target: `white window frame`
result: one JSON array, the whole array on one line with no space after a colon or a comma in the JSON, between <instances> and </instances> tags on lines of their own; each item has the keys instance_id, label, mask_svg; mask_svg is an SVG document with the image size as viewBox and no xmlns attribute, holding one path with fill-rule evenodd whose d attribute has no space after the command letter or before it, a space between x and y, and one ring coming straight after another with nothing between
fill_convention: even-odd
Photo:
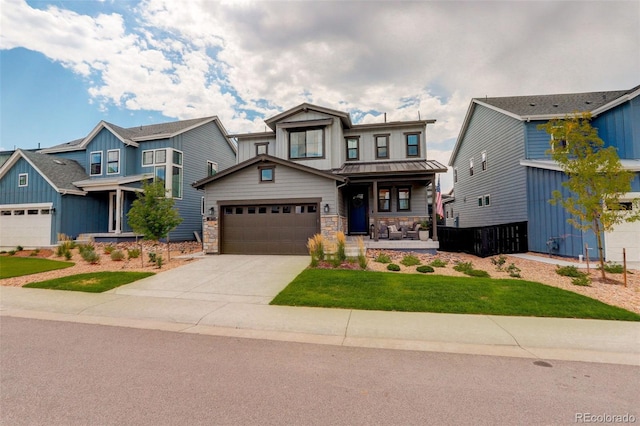
<instances>
[{"instance_id":1,"label":"white window frame","mask_svg":"<svg viewBox=\"0 0 640 426\"><path fill-rule=\"evenodd\" d=\"M156 179L159 168L164 168L164 178L166 194L167 198L182 199L184 195L184 154L182 151L168 147L149 150L144 150L142 153L142 167L153 167L154 180ZM179 182L177 183L179 186L179 196L173 197L173 169L175 166L181 170ZM149 154L150 152L154 163L149 164L145 164L145 154ZM180 164L174 162L174 154L179 153ZM161 153L164 152L164 162L156 161Z\"/></svg>"},{"instance_id":2,"label":"white window frame","mask_svg":"<svg viewBox=\"0 0 640 426\"><path fill-rule=\"evenodd\" d=\"M155 164L154 159L155 161L155 157L154 150L146 150L142 151L142 156L141 160L142 164L142 167L151 167ZM148 154L151 153L151 162L149 163L145 163L145 154Z\"/></svg>"},{"instance_id":3,"label":"white window frame","mask_svg":"<svg viewBox=\"0 0 640 426\"><path fill-rule=\"evenodd\" d=\"M478 199L478 207L483 207L484 205L484 201L483 196L479 196Z\"/></svg>"},{"instance_id":4,"label":"white window frame","mask_svg":"<svg viewBox=\"0 0 640 426\"><path fill-rule=\"evenodd\" d=\"M28 173L20 173L18 176L18 187L27 187L28 185ZM24 184L21 184L21 181L24 176Z\"/></svg>"},{"instance_id":5,"label":"white window frame","mask_svg":"<svg viewBox=\"0 0 640 426\"><path fill-rule=\"evenodd\" d=\"M120 174L120 149L115 149L111 150L107 150L107 159L106 163L107 167L106 174L109 175L115 175ZM117 171L113 172L109 172L109 165L110 163L109 158L109 154L113 152L117 152Z\"/></svg>"},{"instance_id":6,"label":"white window frame","mask_svg":"<svg viewBox=\"0 0 640 426\"><path fill-rule=\"evenodd\" d=\"M103 169L103 151L91 151L89 155L89 166L90 176L100 176L104 173L102 173ZM93 173L92 167L93 163L92 160L92 156L95 154L100 154L100 173Z\"/></svg>"},{"instance_id":7,"label":"white window frame","mask_svg":"<svg viewBox=\"0 0 640 426\"><path fill-rule=\"evenodd\" d=\"M484 194L484 206L490 206L491 204L491 198L490 194L486 194L485 196Z\"/></svg>"}]
</instances>

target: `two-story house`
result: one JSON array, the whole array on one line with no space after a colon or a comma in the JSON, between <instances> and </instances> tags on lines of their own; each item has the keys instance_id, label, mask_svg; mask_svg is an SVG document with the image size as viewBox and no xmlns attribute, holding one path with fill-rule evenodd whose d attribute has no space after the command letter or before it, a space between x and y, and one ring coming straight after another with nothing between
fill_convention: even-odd
<instances>
[{"instance_id":1,"label":"two-story house","mask_svg":"<svg viewBox=\"0 0 640 426\"><path fill-rule=\"evenodd\" d=\"M239 162L236 166L195 183L193 187L204 190L207 215L204 234L205 252L212 253L306 254L306 240L318 232L331 239L339 231L352 235L367 235L378 230L380 224L408 225L428 218L427 188L434 185L436 173L446 172L446 167L434 160L427 160L425 127L436 120L423 120L354 125L348 113L305 103L265 120L270 131L231 135L237 139Z\"/></svg>"},{"instance_id":2,"label":"two-story house","mask_svg":"<svg viewBox=\"0 0 640 426\"><path fill-rule=\"evenodd\" d=\"M168 197L172 197L183 221L169 236L171 241L195 240L194 232L201 233L203 214L201 193L192 187L191 183L236 164L236 146L216 116L152 125L124 128L102 121L84 138L49 148L34 151L17 149L0 167L0 244L4 247L41 247L56 244L61 233L74 239L81 234L90 234L104 241L114 241L135 238L127 221L127 214L144 179L162 179L165 183Z\"/></svg>"},{"instance_id":3,"label":"two-story house","mask_svg":"<svg viewBox=\"0 0 640 426\"><path fill-rule=\"evenodd\" d=\"M640 196L640 96L640 85L629 90L531 96L475 98L471 102L449 163L453 167L455 200L448 207L451 218L447 223L464 228L528 221L528 243L530 251L576 257L584 253L586 244L590 257L596 257L596 238L592 232L582 232L567 222L568 214L561 206L553 206L549 202L555 189L568 193L561 184L567 178L547 152L554 142L544 130L538 129L540 124L578 112L589 112L593 118L592 123L606 146L615 146L624 168L636 172L631 191L622 200L632 208L630 201ZM618 226L614 231L604 235L607 260L618 261L622 260L622 247L626 248L629 260L640 261L640 226L637 222Z\"/></svg>"}]
</instances>

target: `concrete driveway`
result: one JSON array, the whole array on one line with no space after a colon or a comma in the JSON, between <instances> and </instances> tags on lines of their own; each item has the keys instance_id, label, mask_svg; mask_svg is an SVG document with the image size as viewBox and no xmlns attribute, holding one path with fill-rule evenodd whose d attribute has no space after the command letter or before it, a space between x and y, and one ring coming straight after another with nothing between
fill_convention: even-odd
<instances>
[{"instance_id":1,"label":"concrete driveway","mask_svg":"<svg viewBox=\"0 0 640 426\"><path fill-rule=\"evenodd\" d=\"M194 259L191 263L115 289L108 292L113 294L227 302L257 304L267 304L301 272L309 265L309 258L305 256L271 256L249 255L212 255Z\"/></svg>"}]
</instances>

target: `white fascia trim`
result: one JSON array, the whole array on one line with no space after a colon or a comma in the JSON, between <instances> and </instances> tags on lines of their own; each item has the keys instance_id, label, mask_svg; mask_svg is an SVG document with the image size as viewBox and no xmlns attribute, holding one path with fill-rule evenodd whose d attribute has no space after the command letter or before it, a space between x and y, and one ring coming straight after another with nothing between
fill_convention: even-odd
<instances>
[{"instance_id":1,"label":"white fascia trim","mask_svg":"<svg viewBox=\"0 0 640 426\"><path fill-rule=\"evenodd\" d=\"M477 104L493 110L503 114L521 121L524 121L524 117L497 107L487 103L485 103L477 99L472 100Z\"/></svg>"},{"instance_id":2,"label":"white fascia trim","mask_svg":"<svg viewBox=\"0 0 640 426\"><path fill-rule=\"evenodd\" d=\"M619 98L615 99L611 102L600 107L595 109L591 112L594 117L602 113L634 98L640 95L640 88L634 92L619 97Z\"/></svg>"},{"instance_id":3,"label":"white fascia trim","mask_svg":"<svg viewBox=\"0 0 640 426\"><path fill-rule=\"evenodd\" d=\"M72 146L55 148L57 147L46 148L38 151L40 153L51 153L66 152L84 150L89 143L103 128L108 130L110 132L119 140L126 145L135 147L139 147L139 144L133 141L122 138L117 132L115 132L106 122L102 121L90 132L90 134L84 138L80 144Z\"/></svg>"},{"instance_id":4,"label":"white fascia trim","mask_svg":"<svg viewBox=\"0 0 640 426\"><path fill-rule=\"evenodd\" d=\"M550 170L563 172L559 164L553 161L545 160L528 160L524 159L519 161L521 166Z\"/></svg>"},{"instance_id":5,"label":"white fascia trim","mask_svg":"<svg viewBox=\"0 0 640 426\"><path fill-rule=\"evenodd\" d=\"M6 209L17 209L38 208L51 208L53 207L53 203L48 202L50 203L39 203L17 204L4 204L0 205L1 208Z\"/></svg>"},{"instance_id":6,"label":"white fascia trim","mask_svg":"<svg viewBox=\"0 0 640 426\"><path fill-rule=\"evenodd\" d=\"M22 153L22 150L18 149L14 153L10 159L5 163L0 171L0 178L2 178L7 171L18 161L18 157L22 157L48 184L57 192L62 194L78 192L83 196L82 191L63 189L58 188L46 175L44 175L34 163Z\"/></svg>"},{"instance_id":7,"label":"white fascia trim","mask_svg":"<svg viewBox=\"0 0 640 426\"><path fill-rule=\"evenodd\" d=\"M640 172L640 159L636 160L630 159L622 159L620 161L624 169L630 171Z\"/></svg>"},{"instance_id":8,"label":"white fascia trim","mask_svg":"<svg viewBox=\"0 0 640 426\"><path fill-rule=\"evenodd\" d=\"M86 190L103 190L109 187L113 186L117 187L124 184L141 181L147 179L151 179L155 176L150 173L138 175L128 177L114 178L91 179L80 181L73 182L74 185L82 187Z\"/></svg>"}]
</instances>

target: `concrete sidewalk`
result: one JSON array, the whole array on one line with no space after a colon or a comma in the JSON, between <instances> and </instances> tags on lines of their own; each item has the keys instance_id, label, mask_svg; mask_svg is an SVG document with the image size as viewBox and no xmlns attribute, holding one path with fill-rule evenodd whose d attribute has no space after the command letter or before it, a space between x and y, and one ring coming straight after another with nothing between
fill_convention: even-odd
<instances>
[{"instance_id":1,"label":"concrete sidewalk","mask_svg":"<svg viewBox=\"0 0 640 426\"><path fill-rule=\"evenodd\" d=\"M152 329L212 335L338 345L502 356L640 365L640 323L632 322L568 319L371 311L275 306L267 305L271 299L308 265L308 258L298 256L226 256L209 256L189 264L102 294L5 287L0 287L0 315Z\"/></svg>"}]
</instances>

